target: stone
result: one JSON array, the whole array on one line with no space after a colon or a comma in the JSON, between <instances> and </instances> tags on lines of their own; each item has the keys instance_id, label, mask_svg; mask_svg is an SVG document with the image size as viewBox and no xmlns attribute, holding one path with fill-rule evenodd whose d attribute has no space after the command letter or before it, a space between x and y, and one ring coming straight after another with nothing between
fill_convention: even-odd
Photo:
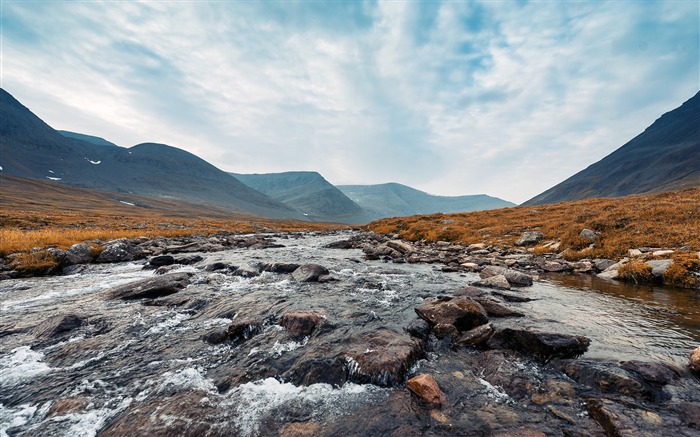
<instances>
[{"instance_id":1,"label":"stone","mask_svg":"<svg viewBox=\"0 0 700 437\"><path fill-rule=\"evenodd\" d=\"M662 363L646 362L632 360L621 363L621 368L636 375L646 382L652 384L660 386L668 384L680 376L678 371Z\"/></svg>"},{"instance_id":2,"label":"stone","mask_svg":"<svg viewBox=\"0 0 700 437\"><path fill-rule=\"evenodd\" d=\"M665 259L663 260L650 260L645 263L651 267L652 267L652 275L657 279L662 277L663 275L673 262L673 259Z\"/></svg>"},{"instance_id":3,"label":"stone","mask_svg":"<svg viewBox=\"0 0 700 437\"><path fill-rule=\"evenodd\" d=\"M573 380L579 383L605 392L619 394L632 397L638 399L652 401L657 401L662 399L663 393L661 389L657 387L653 387L631 376L620 368L608 363L589 360L573 360L561 363L564 373Z\"/></svg>"},{"instance_id":4,"label":"stone","mask_svg":"<svg viewBox=\"0 0 700 437\"><path fill-rule=\"evenodd\" d=\"M690 370L696 373L700 374L700 347L698 347L690 354L689 361L689 366Z\"/></svg>"},{"instance_id":5,"label":"stone","mask_svg":"<svg viewBox=\"0 0 700 437\"><path fill-rule=\"evenodd\" d=\"M652 252L652 255L656 257L658 257L670 255L674 253L676 251L668 249L666 250L657 250Z\"/></svg>"},{"instance_id":6,"label":"stone","mask_svg":"<svg viewBox=\"0 0 700 437\"><path fill-rule=\"evenodd\" d=\"M299 264L289 263L266 263L261 266L261 272L269 272L281 274L287 274L292 272L299 268Z\"/></svg>"},{"instance_id":7,"label":"stone","mask_svg":"<svg viewBox=\"0 0 700 437\"><path fill-rule=\"evenodd\" d=\"M79 243L71 246L66 252L67 260L70 264L68 265L83 264L92 263L94 257L90 246L84 243Z\"/></svg>"},{"instance_id":8,"label":"stone","mask_svg":"<svg viewBox=\"0 0 700 437\"><path fill-rule=\"evenodd\" d=\"M349 380L356 383L365 384L369 383L384 387L390 387L395 386L403 382L410 368L420 359L426 356L421 342L414 338L401 334L389 329L382 328L370 333L363 334L351 339L350 343L341 355L345 357L347 364Z\"/></svg>"},{"instance_id":9,"label":"stone","mask_svg":"<svg viewBox=\"0 0 700 437\"><path fill-rule=\"evenodd\" d=\"M598 241L599 237L597 233L589 229L584 229L580 232L579 237L586 240L587 240L592 243Z\"/></svg>"},{"instance_id":10,"label":"stone","mask_svg":"<svg viewBox=\"0 0 700 437\"><path fill-rule=\"evenodd\" d=\"M462 263L461 262L460 267L470 270L477 270L481 267L477 264L472 262L465 262L467 263Z\"/></svg>"},{"instance_id":11,"label":"stone","mask_svg":"<svg viewBox=\"0 0 700 437\"><path fill-rule=\"evenodd\" d=\"M386 246L395 250L401 253L403 255L415 251L414 247L410 243L400 240L391 240L386 243Z\"/></svg>"},{"instance_id":12,"label":"stone","mask_svg":"<svg viewBox=\"0 0 700 437\"><path fill-rule=\"evenodd\" d=\"M525 427L513 428L515 429L502 430L495 432L490 436L494 437L545 437L548 435L536 429Z\"/></svg>"},{"instance_id":13,"label":"stone","mask_svg":"<svg viewBox=\"0 0 700 437\"><path fill-rule=\"evenodd\" d=\"M424 320L420 318L417 318L410 323L405 329L406 332L412 336L423 340L427 339L430 334L431 328L429 324Z\"/></svg>"},{"instance_id":14,"label":"stone","mask_svg":"<svg viewBox=\"0 0 700 437\"><path fill-rule=\"evenodd\" d=\"M657 433L648 433L643 431L638 425L629 415L628 409L617 403L610 400L602 399L589 399L586 403L587 410L591 418L598 422L608 436L630 436L657 435Z\"/></svg>"},{"instance_id":15,"label":"stone","mask_svg":"<svg viewBox=\"0 0 700 437\"><path fill-rule=\"evenodd\" d=\"M453 338L457 336L458 332L457 328L451 324L437 324L433 327L433 331L437 339L442 339L447 337L451 337Z\"/></svg>"},{"instance_id":16,"label":"stone","mask_svg":"<svg viewBox=\"0 0 700 437\"><path fill-rule=\"evenodd\" d=\"M127 239L117 239L119 240L114 240L106 244L102 252L98 256L96 260L99 263L114 263L131 261L138 257L139 254L142 253L142 249L137 247L133 247L128 241Z\"/></svg>"},{"instance_id":17,"label":"stone","mask_svg":"<svg viewBox=\"0 0 700 437\"><path fill-rule=\"evenodd\" d=\"M477 326L488 323L488 317L486 312L482 306L472 299L463 297L457 297L455 298L443 298L434 300L426 303L415 309L417 315L433 326L440 324L449 324L454 326L459 331L467 331Z\"/></svg>"},{"instance_id":18,"label":"stone","mask_svg":"<svg viewBox=\"0 0 700 437\"><path fill-rule=\"evenodd\" d=\"M46 412L47 417L57 416L63 416L85 410L90 403L89 397L85 396L77 396L75 397L71 397L58 399L49 409L47 413Z\"/></svg>"},{"instance_id":19,"label":"stone","mask_svg":"<svg viewBox=\"0 0 700 437\"><path fill-rule=\"evenodd\" d=\"M489 317L523 317L524 314L513 310L503 305L497 300L488 298L477 297L473 299L480 304L486 311Z\"/></svg>"},{"instance_id":20,"label":"stone","mask_svg":"<svg viewBox=\"0 0 700 437\"><path fill-rule=\"evenodd\" d=\"M194 264L198 262L203 260L203 257L199 255L190 255L188 256L184 256L175 258L174 261L175 264L189 265Z\"/></svg>"},{"instance_id":21,"label":"stone","mask_svg":"<svg viewBox=\"0 0 700 437\"><path fill-rule=\"evenodd\" d=\"M311 437L319 435L319 433L321 428L319 424L312 422L291 422L287 423L280 429L279 434L280 437Z\"/></svg>"},{"instance_id":22,"label":"stone","mask_svg":"<svg viewBox=\"0 0 700 437\"><path fill-rule=\"evenodd\" d=\"M149 264L156 267L166 266L174 264L175 260L174 259L171 255L161 255L153 257L149 260Z\"/></svg>"},{"instance_id":23,"label":"stone","mask_svg":"<svg viewBox=\"0 0 700 437\"><path fill-rule=\"evenodd\" d=\"M488 266L481 270L479 275L483 279L499 275L503 275L511 286L531 286L533 283L533 279L531 276L516 270L495 266Z\"/></svg>"},{"instance_id":24,"label":"stone","mask_svg":"<svg viewBox=\"0 0 700 437\"><path fill-rule=\"evenodd\" d=\"M563 334L534 332L521 329L504 328L496 332L487 342L487 346L493 349L511 349L529 355L533 356L544 362L548 362L553 358L573 358L582 355L588 348L590 341L588 338L581 336L575 336Z\"/></svg>"},{"instance_id":25,"label":"stone","mask_svg":"<svg viewBox=\"0 0 700 437\"><path fill-rule=\"evenodd\" d=\"M508 290L511 288L509 283L507 279L504 275L498 275L492 276L481 280L476 282L475 284L481 286L495 288L504 289Z\"/></svg>"},{"instance_id":26,"label":"stone","mask_svg":"<svg viewBox=\"0 0 700 437\"><path fill-rule=\"evenodd\" d=\"M570 269L567 265L554 261L544 261L546 262L540 264L539 267L543 270L549 272L562 272Z\"/></svg>"},{"instance_id":27,"label":"stone","mask_svg":"<svg viewBox=\"0 0 700 437\"><path fill-rule=\"evenodd\" d=\"M227 330L227 334L229 338L238 341L244 341L248 340L262 331L263 327L261 323L255 320L247 319L240 320L237 320L230 324Z\"/></svg>"},{"instance_id":28,"label":"stone","mask_svg":"<svg viewBox=\"0 0 700 437\"><path fill-rule=\"evenodd\" d=\"M279 325L283 327L294 336L304 337L310 335L321 321L322 319L318 313L311 311L298 311L296 312L290 312L283 315L279 321Z\"/></svg>"},{"instance_id":29,"label":"stone","mask_svg":"<svg viewBox=\"0 0 700 437\"><path fill-rule=\"evenodd\" d=\"M222 262L215 262L208 265L204 268L205 271L210 272L222 270L234 270L238 268L239 267L235 266Z\"/></svg>"},{"instance_id":30,"label":"stone","mask_svg":"<svg viewBox=\"0 0 700 437\"><path fill-rule=\"evenodd\" d=\"M462 333L454 339L454 343L464 346L477 346L487 341L492 335L494 330L489 322L488 324L481 325L470 330Z\"/></svg>"},{"instance_id":31,"label":"stone","mask_svg":"<svg viewBox=\"0 0 700 437\"><path fill-rule=\"evenodd\" d=\"M48 340L58 338L62 338L67 334L85 324L87 319L83 317L73 314L63 314L61 315L51 316L33 329L32 332L39 340Z\"/></svg>"},{"instance_id":32,"label":"stone","mask_svg":"<svg viewBox=\"0 0 700 437\"><path fill-rule=\"evenodd\" d=\"M516 303L529 302L533 300L533 299L523 296L506 293L497 291L493 291L492 294L501 298L508 302L518 302Z\"/></svg>"},{"instance_id":33,"label":"stone","mask_svg":"<svg viewBox=\"0 0 700 437\"><path fill-rule=\"evenodd\" d=\"M593 271L594 266L592 262L586 261L581 261L573 263L572 267L575 273L587 273Z\"/></svg>"},{"instance_id":34,"label":"stone","mask_svg":"<svg viewBox=\"0 0 700 437\"><path fill-rule=\"evenodd\" d=\"M611 270L607 270L597 274L596 276L603 279L617 279L619 278L619 274L617 269L613 269Z\"/></svg>"},{"instance_id":35,"label":"stone","mask_svg":"<svg viewBox=\"0 0 700 437\"><path fill-rule=\"evenodd\" d=\"M305 264L300 266L292 272L292 277L296 280L300 282L314 282L318 280L319 276L323 275L327 275L329 273L328 269L323 266L316 264Z\"/></svg>"},{"instance_id":36,"label":"stone","mask_svg":"<svg viewBox=\"0 0 700 437\"><path fill-rule=\"evenodd\" d=\"M525 246L534 245L541 241L543 237L542 232L536 231L527 231L522 233L520 237L515 243L515 245L520 246Z\"/></svg>"},{"instance_id":37,"label":"stone","mask_svg":"<svg viewBox=\"0 0 700 437\"><path fill-rule=\"evenodd\" d=\"M151 278L136 281L105 291L106 294L109 299L124 299L153 298L165 296L175 293L185 288L190 282L190 273L182 273L171 273Z\"/></svg>"},{"instance_id":38,"label":"stone","mask_svg":"<svg viewBox=\"0 0 700 437\"><path fill-rule=\"evenodd\" d=\"M643 252L641 250L637 249L629 249L628 252L629 257L638 257L642 256Z\"/></svg>"},{"instance_id":39,"label":"stone","mask_svg":"<svg viewBox=\"0 0 700 437\"><path fill-rule=\"evenodd\" d=\"M346 360L341 357L330 358L326 357L317 357L310 359L303 359L298 361L286 372L282 375L282 379L298 386L307 386L320 383L332 385L338 387L343 385L348 379L348 369L346 364Z\"/></svg>"},{"instance_id":40,"label":"stone","mask_svg":"<svg viewBox=\"0 0 700 437\"><path fill-rule=\"evenodd\" d=\"M601 272L606 270L617 263L616 261L608 259L594 259L593 262L595 267L597 271Z\"/></svg>"},{"instance_id":41,"label":"stone","mask_svg":"<svg viewBox=\"0 0 700 437\"><path fill-rule=\"evenodd\" d=\"M417 397L422 401L434 407L441 407L447 404L447 399L435 380L430 374L420 374L406 381L407 388Z\"/></svg>"},{"instance_id":42,"label":"stone","mask_svg":"<svg viewBox=\"0 0 700 437\"><path fill-rule=\"evenodd\" d=\"M467 247L467 251L472 252L478 250L482 250L486 248L486 244L482 243L474 243L476 244L471 244Z\"/></svg>"},{"instance_id":43,"label":"stone","mask_svg":"<svg viewBox=\"0 0 700 437\"><path fill-rule=\"evenodd\" d=\"M254 277L259 276L259 273L257 267L248 265L244 265L239 267L231 273L235 276L238 276L246 278L250 278Z\"/></svg>"}]
</instances>

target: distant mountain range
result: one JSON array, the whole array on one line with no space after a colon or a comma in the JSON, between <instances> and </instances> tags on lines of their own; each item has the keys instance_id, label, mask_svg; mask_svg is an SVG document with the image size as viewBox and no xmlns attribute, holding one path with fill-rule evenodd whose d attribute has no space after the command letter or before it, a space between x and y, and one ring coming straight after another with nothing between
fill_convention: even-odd
<instances>
[{"instance_id":1,"label":"distant mountain range","mask_svg":"<svg viewBox=\"0 0 700 437\"><path fill-rule=\"evenodd\" d=\"M351 223L364 223L380 217L494 208L513 204L484 196L463 196L454 198L434 196L397 184L387 184L401 189L386 190L368 186L362 188L372 195L358 195L359 204L315 172L292 172L260 175L228 174L189 152L163 144L145 143L128 148L121 147L100 137L67 131L56 131L29 110L3 89L0 89L0 168L2 174L68 185L74 187L200 205L216 211L227 210L233 213L254 214L262 217ZM363 187L355 187L355 193Z\"/></svg>"},{"instance_id":2,"label":"distant mountain range","mask_svg":"<svg viewBox=\"0 0 700 437\"><path fill-rule=\"evenodd\" d=\"M665 191L700 186L700 92L679 107L663 115L639 135L606 157L555 186L527 201L523 205L534 205L601 197L618 197L630 195Z\"/></svg>"},{"instance_id":3,"label":"distant mountain range","mask_svg":"<svg viewBox=\"0 0 700 437\"><path fill-rule=\"evenodd\" d=\"M497 198L481 194L477 195L453 196L440 196L432 195L398 183L389 183L377 185L340 185L336 187L371 215L372 220L387 217L406 216L420 214L463 212L486 210L514 206L513 203Z\"/></svg>"}]
</instances>

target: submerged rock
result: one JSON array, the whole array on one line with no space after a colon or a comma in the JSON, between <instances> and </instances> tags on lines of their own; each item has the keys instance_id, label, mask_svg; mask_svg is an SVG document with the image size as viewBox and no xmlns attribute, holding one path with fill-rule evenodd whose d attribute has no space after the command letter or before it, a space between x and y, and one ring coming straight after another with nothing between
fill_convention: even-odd
<instances>
[{"instance_id":1,"label":"submerged rock","mask_svg":"<svg viewBox=\"0 0 700 437\"><path fill-rule=\"evenodd\" d=\"M106 291L106 294L109 299L124 299L153 298L165 296L175 293L185 288L190 282L190 273L171 273L130 283Z\"/></svg>"},{"instance_id":2,"label":"submerged rock","mask_svg":"<svg viewBox=\"0 0 700 437\"><path fill-rule=\"evenodd\" d=\"M296 280L300 282L313 282L318 281L319 277L323 275L328 275L329 271L326 267L316 264L305 264L300 266L292 272L292 277Z\"/></svg>"},{"instance_id":3,"label":"submerged rock","mask_svg":"<svg viewBox=\"0 0 700 437\"><path fill-rule=\"evenodd\" d=\"M498 331L488 340L487 345L493 349L512 349L528 355L534 356L540 360L546 362L554 358L573 358L582 355L588 348L590 341L588 338L581 336L574 336L563 334L534 332L520 329L505 328Z\"/></svg>"},{"instance_id":4,"label":"submerged rock","mask_svg":"<svg viewBox=\"0 0 700 437\"><path fill-rule=\"evenodd\" d=\"M406 383L407 388L416 396L424 402L435 407L441 407L447 404L447 399L435 380L430 374L420 374L408 380Z\"/></svg>"}]
</instances>

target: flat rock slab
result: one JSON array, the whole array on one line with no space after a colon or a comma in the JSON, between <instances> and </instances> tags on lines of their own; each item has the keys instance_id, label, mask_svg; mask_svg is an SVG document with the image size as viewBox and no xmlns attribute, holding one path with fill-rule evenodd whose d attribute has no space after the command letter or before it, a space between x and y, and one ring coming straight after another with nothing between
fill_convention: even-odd
<instances>
[{"instance_id":1,"label":"flat rock slab","mask_svg":"<svg viewBox=\"0 0 700 437\"><path fill-rule=\"evenodd\" d=\"M170 295L175 293L185 288L190 282L190 273L171 273L163 275L133 282L111 289L106 292L109 299L123 299L154 298Z\"/></svg>"},{"instance_id":2,"label":"flat rock slab","mask_svg":"<svg viewBox=\"0 0 700 437\"><path fill-rule=\"evenodd\" d=\"M32 333L40 340L48 340L56 337L60 337L86 324L87 318L72 314L64 314L50 317L43 322L32 329Z\"/></svg>"},{"instance_id":3,"label":"flat rock slab","mask_svg":"<svg viewBox=\"0 0 700 437\"><path fill-rule=\"evenodd\" d=\"M552 333L543 333L516 329L506 328L496 332L487 342L487 346L493 349L512 349L528 355L534 356L545 363L553 358L574 358L583 354L588 348L590 341L587 337Z\"/></svg>"}]
</instances>

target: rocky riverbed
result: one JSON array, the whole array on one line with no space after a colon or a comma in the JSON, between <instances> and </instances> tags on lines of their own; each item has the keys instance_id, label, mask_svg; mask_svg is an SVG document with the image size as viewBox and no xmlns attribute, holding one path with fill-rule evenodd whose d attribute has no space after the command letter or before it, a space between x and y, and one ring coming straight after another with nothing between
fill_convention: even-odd
<instances>
[{"instance_id":1,"label":"rocky riverbed","mask_svg":"<svg viewBox=\"0 0 700 437\"><path fill-rule=\"evenodd\" d=\"M700 427L700 386L687 366L689 353L700 343L700 319L696 294L682 311L659 297L643 301L597 292L589 286L573 286L546 275L559 271L600 272L612 266L607 260L589 260L578 264L524 251L497 252L483 245L464 247L443 243L418 245L375 234L348 232L236 235L225 233L204 237L118 240L108 243L97 258L86 245L54 253L61 262L61 276L5 279L0 284L0 435L244 435L409 435L697 435Z\"/></svg>"}]
</instances>

